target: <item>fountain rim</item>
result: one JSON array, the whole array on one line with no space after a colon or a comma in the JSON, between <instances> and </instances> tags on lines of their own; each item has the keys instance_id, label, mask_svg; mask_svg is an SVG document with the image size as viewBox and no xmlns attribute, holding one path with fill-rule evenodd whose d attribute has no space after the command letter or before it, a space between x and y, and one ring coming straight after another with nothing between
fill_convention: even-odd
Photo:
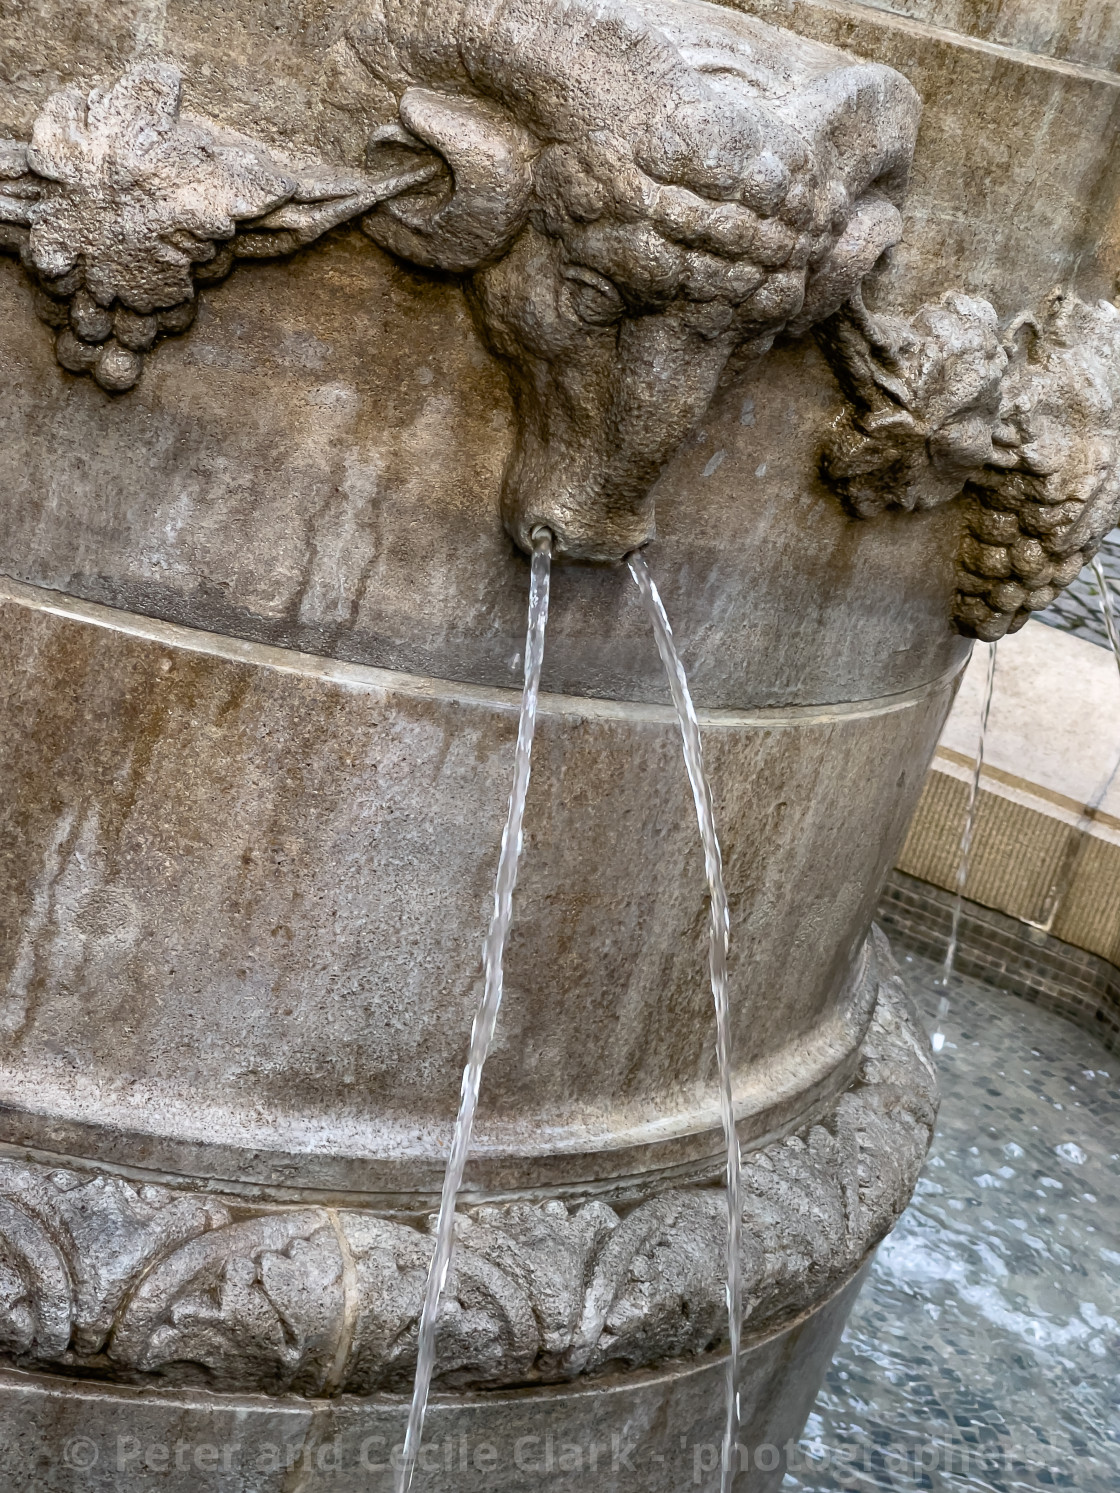
<instances>
[{"instance_id":1,"label":"fountain rim","mask_svg":"<svg viewBox=\"0 0 1120 1493\"><path fill-rule=\"evenodd\" d=\"M197 628L83 599L60 589L34 585L0 573L0 606L11 605L173 649L305 678L355 693L388 698L392 696L470 705L517 717L520 708L521 688L484 685L362 664ZM698 720L707 729L763 728L768 729L869 719L904 711L953 686L968 664L967 656L925 681L898 692L846 701L733 708L696 708ZM589 695L577 695L540 691L538 716L646 723L678 728L672 704Z\"/></svg>"}]
</instances>

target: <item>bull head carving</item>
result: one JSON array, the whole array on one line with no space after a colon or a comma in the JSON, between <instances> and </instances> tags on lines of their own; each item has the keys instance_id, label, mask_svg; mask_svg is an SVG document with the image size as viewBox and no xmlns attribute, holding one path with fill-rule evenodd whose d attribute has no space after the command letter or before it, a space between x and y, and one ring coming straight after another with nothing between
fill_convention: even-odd
<instances>
[{"instance_id":1,"label":"bull head carving","mask_svg":"<svg viewBox=\"0 0 1120 1493\"><path fill-rule=\"evenodd\" d=\"M117 393L132 387L155 340L189 326L197 285L226 272L236 257L283 254L354 218L380 247L417 265L461 275L480 329L509 372L519 422L502 498L505 526L523 547L538 524L551 529L558 554L615 561L652 536L654 484L665 462L705 410L730 358L763 354L780 332L801 333L845 304L902 228L899 208L915 140L920 102L905 78L703 0L371 0L351 16L345 48L359 79L356 107L368 142L364 170L307 172L205 121L179 116L179 74L166 64L140 64L112 89L56 94L46 105L30 145L0 141L0 244L20 251L44 292L39 311L56 329L59 361Z\"/></svg>"},{"instance_id":2,"label":"bull head carving","mask_svg":"<svg viewBox=\"0 0 1120 1493\"><path fill-rule=\"evenodd\" d=\"M540 523L554 532L557 552L592 560L616 560L651 537L652 488L663 465L706 408L732 355L764 353L781 331L800 332L838 310L901 231L900 205L921 106L907 80L888 68L864 64L703 0L640 0L636 3L544 0L440 0L420 11L406 0L379 0L353 20L348 40L372 80L397 101L397 116L373 132L370 158L400 172L408 152L437 156L443 169L419 187L384 201L363 219L363 228L379 245L407 259L465 275L476 321L509 373L518 415L517 445L505 477L502 508L507 528L521 546Z\"/></svg>"}]
</instances>

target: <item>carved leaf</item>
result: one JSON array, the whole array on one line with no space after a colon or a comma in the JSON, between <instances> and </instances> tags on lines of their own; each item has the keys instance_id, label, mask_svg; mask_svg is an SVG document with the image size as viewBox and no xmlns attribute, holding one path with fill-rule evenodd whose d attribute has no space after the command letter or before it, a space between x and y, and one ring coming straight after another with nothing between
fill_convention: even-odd
<instances>
[{"instance_id":1,"label":"carved leaf","mask_svg":"<svg viewBox=\"0 0 1120 1493\"><path fill-rule=\"evenodd\" d=\"M415 1368L418 1327L433 1239L405 1226L348 1211L340 1219L356 1265L357 1307L353 1346L344 1386L352 1392L367 1393L376 1387L408 1392ZM513 1272L496 1265L469 1246L473 1231L467 1219L440 1311L435 1380L445 1387L509 1382L527 1378L539 1351L540 1337L530 1297Z\"/></svg>"},{"instance_id":2,"label":"carved leaf","mask_svg":"<svg viewBox=\"0 0 1120 1493\"><path fill-rule=\"evenodd\" d=\"M296 185L249 143L224 140L203 123L180 118L181 78L176 69L158 62L138 64L109 90L94 90L86 99L72 89L51 96L36 121L28 161L37 175L57 185L33 207L30 252L36 268L49 280L64 276L83 260L86 286L97 302L108 307L116 299L143 315L188 300L193 293L191 264L213 257L213 241L231 238L239 221L259 217L292 197Z\"/></svg>"},{"instance_id":3,"label":"carved leaf","mask_svg":"<svg viewBox=\"0 0 1120 1493\"><path fill-rule=\"evenodd\" d=\"M40 187L30 169L27 159L27 148L21 141L0 139L0 248L22 250L31 221L31 210L40 195Z\"/></svg>"},{"instance_id":4,"label":"carved leaf","mask_svg":"<svg viewBox=\"0 0 1120 1493\"><path fill-rule=\"evenodd\" d=\"M314 1393L327 1380L342 1323L342 1259L336 1235L324 1210L309 1209L263 1215L204 1235L175 1252L146 1276L127 1303L110 1343L109 1354L122 1369L158 1374L176 1381L199 1382L218 1389L251 1388L277 1393L292 1390Z\"/></svg>"},{"instance_id":5,"label":"carved leaf","mask_svg":"<svg viewBox=\"0 0 1120 1493\"><path fill-rule=\"evenodd\" d=\"M27 1356L50 1361L63 1355L69 1342L72 1310L72 1293L70 1279L61 1250L41 1223L9 1200L0 1197L0 1346L20 1358Z\"/></svg>"},{"instance_id":6,"label":"carved leaf","mask_svg":"<svg viewBox=\"0 0 1120 1493\"><path fill-rule=\"evenodd\" d=\"M122 1179L60 1169L47 1172L42 1168L0 1159L0 1193L18 1201L20 1207L37 1218L61 1247L73 1285L73 1347L76 1352L97 1353L103 1346L124 1296L142 1273L169 1250L228 1220L228 1212L218 1201L154 1186L137 1186Z\"/></svg>"},{"instance_id":7,"label":"carved leaf","mask_svg":"<svg viewBox=\"0 0 1120 1493\"><path fill-rule=\"evenodd\" d=\"M480 1256L464 1250L455 1259L446 1299L439 1317L438 1381L448 1389L475 1385L525 1382L539 1351L539 1336L530 1297L515 1279Z\"/></svg>"},{"instance_id":8,"label":"carved leaf","mask_svg":"<svg viewBox=\"0 0 1120 1493\"><path fill-rule=\"evenodd\" d=\"M602 1250L588 1297L578 1343L568 1367L592 1371L618 1365L629 1366L706 1350L726 1336L726 1309L723 1299L723 1257L727 1212L723 1190L703 1189L668 1193L638 1208L623 1221Z\"/></svg>"},{"instance_id":9,"label":"carved leaf","mask_svg":"<svg viewBox=\"0 0 1120 1493\"><path fill-rule=\"evenodd\" d=\"M358 1394L395 1384L407 1386L416 1362L416 1340L433 1240L412 1227L368 1214L348 1211L339 1216L354 1265L356 1301L345 1387Z\"/></svg>"},{"instance_id":10,"label":"carved leaf","mask_svg":"<svg viewBox=\"0 0 1120 1493\"><path fill-rule=\"evenodd\" d=\"M957 498L969 476L994 459L993 430L999 419L1002 376L1007 363L994 310L986 301L950 292L935 304L923 307L911 320L869 313L858 295L818 331L818 338L851 404L832 432L822 459L823 474L857 516L870 517L889 508L926 509Z\"/></svg>"},{"instance_id":11,"label":"carved leaf","mask_svg":"<svg viewBox=\"0 0 1120 1493\"><path fill-rule=\"evenodd\" d=\"M578 1338L597 1258L620 1222L618 1214L603 1202L590 1202L571 1212L561 1201L550 1201L540 1205L520 1203L504 1207L484 1207L465 1220L459 1235L465 1248L484 1257L519 1281L533 1306L540 1338L540 1356L534 1372L543 1377L562 1377L569 1373L570 1354Z\"/></svg>"}]
</instances>

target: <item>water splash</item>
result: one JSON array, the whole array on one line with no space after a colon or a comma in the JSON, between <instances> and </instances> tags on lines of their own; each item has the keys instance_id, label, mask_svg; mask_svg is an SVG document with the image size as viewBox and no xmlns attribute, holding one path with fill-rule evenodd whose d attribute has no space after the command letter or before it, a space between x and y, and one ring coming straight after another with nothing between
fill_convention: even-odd
<instances>
[{"instance_id":1,"label":"water splash","mask_svg":"<svg viewBox=\"0 0 1120 1493\"><path fill-rule=\"evenodd\" d=\"M1120 628L1115 615L1111 585L1099 556L1095 556L1091 563L1092 569L1097 583L1099 604L1109 641L1117 663L1118 670L1120 670Z\"/></svg>"},{"instance_id":2,"label":"water splash","mask_svg":"<svg viewBox=\"0 0 1120 1493\"><path fill-rule=\"evenodd\" d=\"M491 1048L503 994L503 964L522 845L522 828L529 781L549 599L551 540L546 530L534 532L524 678L512 787L495 882L493 915L483 949L484 992L475 1018L437 1222L435 1248L429 1271L419 1330L416 1374L396 1493L408 1493L412 1486L420 1447L435 1362L437 1318L454 1251L456 1203L468 1157L484 1065Z\"/></svg>"},{"instance_id":3,"label":"water splash","mask_svg":"<svg viewBox=\"0 0 1120 1493\"><path fill-rule=\"evenodd\" d=\"M1003 990L957 975L953 1000L958 1040L939 1062L943 1098L933 1148L913 1202L879 1250L819 1399L798 1467L791 1458L784 1493L984 1493L1116 1493L1120 1486L1120 1323L1120 1089L1117 1064L1094 1033ZM932 1018L940 995L940 964L915 956L906 964L907 984L920 1008Z\"/></svg>"},{"instance_id":4,"label":"water splash","mask_svg":"<svg viewBox=\"0 0 1120 1493\"><path fill-rule=\"evenodd\" d=\"M636 552L627 560L653 628L679 721L684 756L703 847L706 877L710 896L709 957L712 991L715 1005L720 1107L726 1146L726 1174L728 1217L726 1256L729 1339L727 1409L722 1458L721 1493L731 1493L740 1418L738 1375L742 1316L741 1241L742 1217L739 1144L735 1122L732 1083L730 1017L727 971L730 919L710 788L704 770L700 730L686 676L659 593L641 554Z\"/></svg>"},{"instance_id":5,"label":"water splash","mask_svg":"<svg viewBox=\"0 0 1120 1493\"><path fill-rule=\"evenodd\" d=\"M976 752L969 788L964 826L960 843L955 896L949 941L939 983L944 991L939 1001L937 1026L930 1040L935 1053L941 1052L945 1044L945 1020L949 1011L948 991L953 973L958 947L965 888L967 882L975 825L980 780L984 762L986 736L993 696L996 661L996 643L990 641L985 688L980 718Z\"/></svg>"}]
</instances>

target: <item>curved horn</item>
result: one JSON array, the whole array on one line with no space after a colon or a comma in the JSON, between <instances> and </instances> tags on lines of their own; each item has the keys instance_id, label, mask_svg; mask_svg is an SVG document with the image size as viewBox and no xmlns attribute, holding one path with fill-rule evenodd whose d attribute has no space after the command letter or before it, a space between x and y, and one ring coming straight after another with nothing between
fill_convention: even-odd
<instances>
[{"instance_id":1,"label":"curved horn","mask_svg":"<svg viewBox=\"0 0 1120 1493\"><path fill-rule=\"evenodd\" d=\"M381 246L416 264L458 273L470 271L502 255L525 223L532 185L531 163L535 152L532 137L500 109L483 101L445 95L421 88L409 88L400 100L400 120L412 137L430 147L444 160L452 176L451 191L438 197L422 192L405 193L386 202L363 220L363 230Z\"/></svg>"},{"instance_id":2,"label":"curved horn","mask_svg":"<svg viewBox=\"0 0 1120 1493\"><path fill-rule=\"evenodd\" d=\"M893 204L876 193L870 193L857 204L846 227L826 260L809 279L805 301L799 315L791 321L787 330L793 335L799 335L838 310L853 294L884 252L898 243L902 236L902 216Z\"/></svg>"}]
</instances>

